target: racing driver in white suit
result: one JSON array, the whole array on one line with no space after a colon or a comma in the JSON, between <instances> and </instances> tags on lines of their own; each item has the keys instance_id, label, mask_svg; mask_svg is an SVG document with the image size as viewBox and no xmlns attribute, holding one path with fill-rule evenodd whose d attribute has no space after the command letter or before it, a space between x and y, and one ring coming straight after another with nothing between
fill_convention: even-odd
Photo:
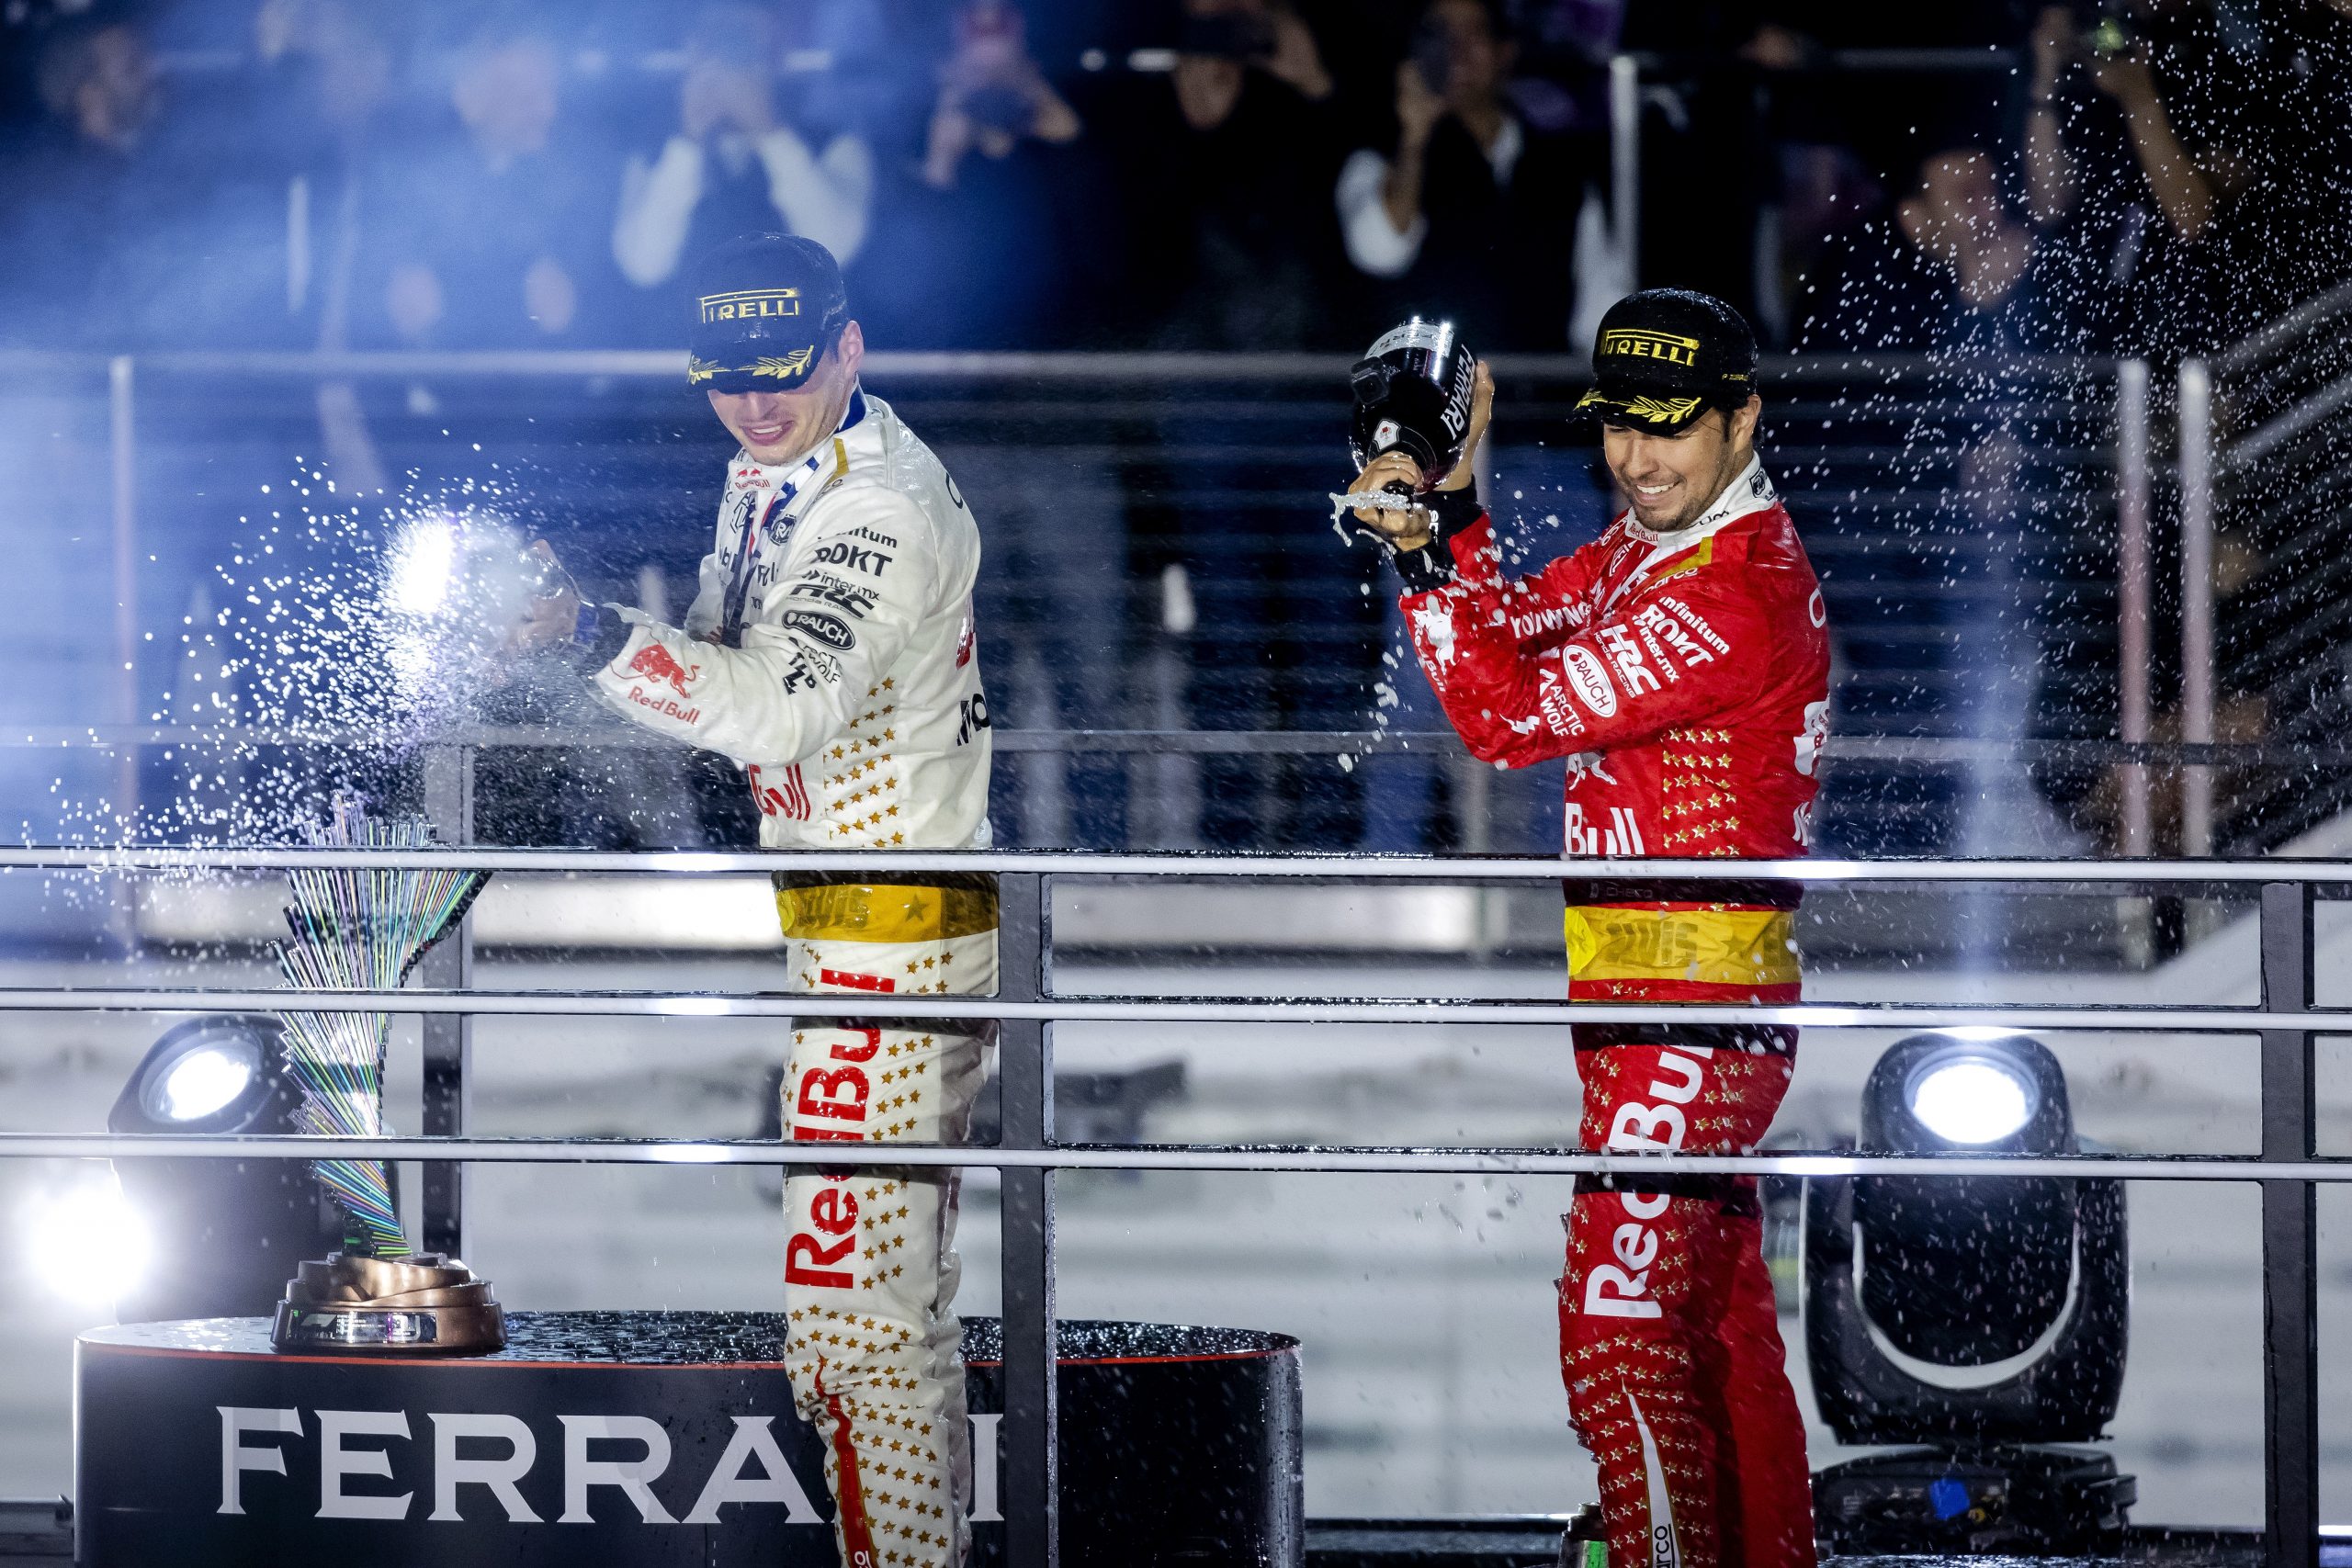
<instances>
[{"instance_id":1,"label":"racing driver in white suit","mask_svg":"<svg viewBox=\"0 0 2352 1568\"><path fill-rule=\"evenodd\" d=\"M974 518L937 457L882 402L859 389L863 343L832 255L809 240L768 234L724 244L700 268L689 377L741 446L728 468L714 545L683 628L565 592L537 606L514 639L523 647L569 647L605 702L641 726L742 763L769 849L840 852L985 848L990 724L975 657L972 602L980 544ZM970 1461L955 1287L955 1173L875 1169L824 1174L804 1168L786 1182L787 1356L797 1407L825 1438L841 1558L851 1568L962 1563ZM988 877L892 879L878 862L872 879L778 874L778 899L794 987L857 996L993 994L997 978L995 890ZM872 1017L862 1029L797 1022L784 1087L783 1122L794 1140L962 1142L992 1036Z\"/></svg>"}]
</instances>

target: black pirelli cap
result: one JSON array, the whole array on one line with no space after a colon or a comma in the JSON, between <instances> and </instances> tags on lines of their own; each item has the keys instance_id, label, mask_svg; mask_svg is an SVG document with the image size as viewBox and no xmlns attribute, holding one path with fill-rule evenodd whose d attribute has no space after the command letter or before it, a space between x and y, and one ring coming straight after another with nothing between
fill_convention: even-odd
<instances>
[{"instance_id":1,"label":"black pirelli cap","mask_svg":"<svg viewBox=\"0 0 2352 1568\"><path fill-rule=\"evenodd\" d=\"M1592 354L1597 385L1578 401L1577 412L1607 423L1626 425L1658 434L1676 434L1696 423L1709 407L1738 408L1755 390L1758 351L1752 328L1737 311L1715 297L1691 290L1663 288L1634 292L1611 306L1601 321Z\"/></svg>"},{"instance_id":2,"label":"black pirelli cap","mask_svg":"<svg viewBox=\"0 0 2352 1568\"><path fill-rule=\"evenodd\" d=\"M699 260L695 270L690 332L689 384L729 393L790 390L804 383L838 340L850 314L839 264L822 244L798 236L762 233L721 243Z\"/></svg>"}]
</instances>

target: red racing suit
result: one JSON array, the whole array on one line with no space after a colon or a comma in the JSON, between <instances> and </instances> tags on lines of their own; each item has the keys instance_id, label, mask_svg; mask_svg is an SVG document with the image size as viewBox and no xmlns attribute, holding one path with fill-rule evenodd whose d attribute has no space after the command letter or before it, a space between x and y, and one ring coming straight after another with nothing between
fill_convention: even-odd
<instances>
[{"instance_id":1,"label":"red racing suit","mask_svg":"<svg viewBox=\"0 0 2352 1568\"><path fill-rule=\"evenodd\" d=\"M1440 498L1439 540L1396 559L1409 589L1401 600L1425 672L1472 754L1506 768L1567 757L1566 856L1794 856L1806 852L1826 725L1828 652L1823 599L1803 547L1762 468L1752 461L1697 522L1664 535L1621 515L1599 539L1525 581L1505 581L1491 526L1465 491ZM1752 1179L1671 1178L1579 1181L1560 1295L1562 1370L1577 1433L1598 1460L1611 1568L1805 1568L1815 1558L1804 1427L1787 1379ZM1570 884L1565 920L1572 998L1776 1003L1799 999L1793 889L1783 884ZM1787 1088L1796 1043L1792 1029L1578 1025L1573 1032L1584 1091L1583 1147L1645 1152L1745 1152L1761 1140Z\"/></svg>"}]
</instances>

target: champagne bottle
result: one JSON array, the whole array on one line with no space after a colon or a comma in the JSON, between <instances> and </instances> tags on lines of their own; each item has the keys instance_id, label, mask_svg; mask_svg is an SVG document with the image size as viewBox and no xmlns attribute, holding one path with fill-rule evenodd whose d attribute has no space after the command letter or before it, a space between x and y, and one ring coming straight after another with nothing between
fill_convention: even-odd
<instances>
[{"instance_id":1,"label":"champagne bottle","mask_svg":"<svg viewBox=\"0 0 2352 1568\"><path fill-rule=\"evenodd\" d=\"M1395 449L1411 457L1420 468L1419 490L1428 491L1441 483L1462 460L1467 438L1475 378L1476 359L1459 340L1451 321L1429 321L1418 315L1380 337L1350 372L1355 402L1350 433L1351 455L1360 469L1379 455Z\"/></svg>"}]
</instances>

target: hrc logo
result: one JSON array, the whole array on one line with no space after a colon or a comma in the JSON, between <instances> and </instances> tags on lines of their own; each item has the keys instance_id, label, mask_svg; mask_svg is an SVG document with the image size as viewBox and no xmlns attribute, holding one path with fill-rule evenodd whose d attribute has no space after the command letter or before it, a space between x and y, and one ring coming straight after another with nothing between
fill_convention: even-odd
<instances>
[{"instance_id":1,"label":"hrc logo","mask_svg":"<svg viewBox=\"0 0 2352 1568\"><path fill-rule=\"evenodd\" d=\"M700 321L705 324L726 321L797 317L800 313L800 290L792 288L734 291L698 298Z\"/></svg>"},{"instance_id":2,"label":"hrc logo","mask_svg":"<svg viewBox=\"0 0 2352 1568\"><path fill-rule=\"evenodd\" d=\"M1651 331L1620 329L1602 333L1599 351L1600 356L1646 357L1686 367L1693 366L1700 344L1697 339Z\"/></svg>"}]
</instances>

